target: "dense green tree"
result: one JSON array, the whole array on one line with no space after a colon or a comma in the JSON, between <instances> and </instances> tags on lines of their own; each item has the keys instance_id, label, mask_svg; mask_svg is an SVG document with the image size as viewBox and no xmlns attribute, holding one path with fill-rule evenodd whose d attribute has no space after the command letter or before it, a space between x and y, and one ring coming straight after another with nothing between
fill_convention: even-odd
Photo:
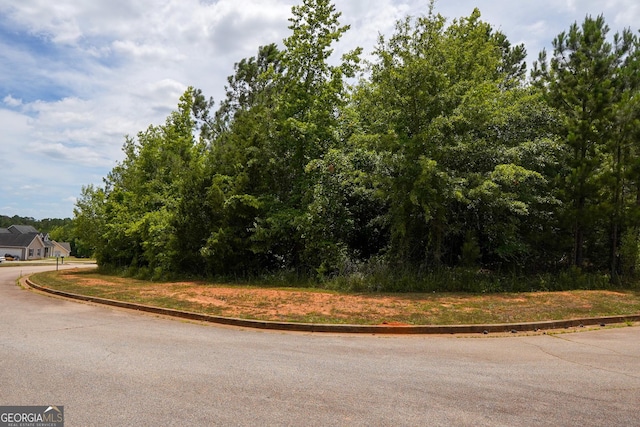
<instances>
[{"instance_id":1,"label":"dense green tree","mask_svg":"<svg viewBox=\"0 0 640 427\"><path fill-rule=\"evenodd\" d=\"M243 59L234 65L234 74L227 79L226 96L215 115L216 119L218 135L228 130L239 113L251 111L255 107L262 105L273 107L273 98L276 78L283 73L281 62L282 53L275 43L259 47L258 56Z\"/></svg>"},{"instance_id":2,"label":"dense green tree","mask_svg":"<svg viewBox=\"0 0 640 427\"><path fill-rule=\"evenodd\" d=\"M257 220L261 217L262 199L266 198L272 187L274 156L270 136L274 130L275 81L282 74L281 53L275 45L259 47L258 56L242 60L235 65L235 74L229 77L226 95L215 115L215 132L207 142L207 149L192 163L182 189L182 198L179 203L176 224L178 234L186 237L179 242L182 271L205 272L212 274L240 273L247 274L266 268L268 264L255 250L251 237Z\"/></svg>"},{"instance_id":3,"label":"dense green tree","mask_svg":"<svg viewBox=\"0 0 640 427\"><path fill-rule=\"evenodd\" d=\"M189 87L163 125L153 126L124 142L124 159L106 177L103 187L86 186L76 205L73 227L55 223L61 236L73 230L77 247L96 254L99 263L154 278L174 274L247 276L284 272L325 279L337 274L358 276L373 271L422 273L445 267L461 266L464 272L508 270L533 272L554 271L568 264L569 253L577 266L597 258L610 260L592 267L631 274L639 264L640 196L639 116L640 54L637 37L626 31L608 43L605 20L587 18L581 28L576 25L556 38L550 62L543 51L530 83L525 80L525 49L482 20L479 10L450 22L435 13L433 0L426 16L400 20L390 38L381 36L367 69L359 70L360 48L337 59L332 50L349 27L340 24L340 14L331 0L304 0L292 9L291 32L280 48L272 43L259 48L256 56L240 60L227 80L226 95L218 107L199 90ZM355 88L349 85L361 70Z\"/></svg>"},{"instance_id":4,"label":"dense green tree","mask_svg":"<svg viewBox=\"0 0 640 427\"><path fill-rule=\"evenodd\" d=\"M171 114L163 126L151 126L135 138L127 138L123 148L126 157L105 177L105 188L86 187L83 191L83 196L76 205L76 228L89 247L95 247L96 256L101 264L118 267L132 267L159 277L174 269L176 254L176 235L173 220L180 197L180 186L193 158L198 152L200 146L195 139L196 124L193 114L195 102L201 94L190 87L181 98L178 111Z\"/></svg>"},{"instance_id":5,"label":"dense green tree","mask_svg":"<svg viewBox=\"0 0 640 427\"><path fill-rule=\"evenodd\" d=\"M105 243L103 236L106 230L105 199L105 193L102 188L98 188L92 185L83 186L81 196L76 200L76 204L74 210L74 234L76 239L76 243L78 250L82 255L91 256L96 256L99 263L102 263L102 254Z\"/></svg>"},{"instance_id":6,"label":"dense green tree","mask_svg":"<svg viewBox=\"0 0 640 427\"><path fill-rule=\"evenodd\" d=\"M376 53L378 60L371 66L371 82L364 82L356 99L365 132L373 136L373 148L383 155L386 168L380 179L387 195L392 236L390 252L400 260L418 264L457 263L466 239L478 240L486 262L521 262L531 248L524 235L525 223L541 223L544 206L553 202L553 197L545 197L550 184L543 171L554 159L544 163L526 163L525 158L533 145L553 146L553 116L535 92L523 87L524 47L511 47L505 36L480 19L480 12L475 10L470 17L457 20L447 27L443 16L431 14L414 20L408 19L397 23L396 32L388 41L381 37Z\"/></svg>"},{"instance_id":7,"label":"dense green tree","mask_svg":"<svg viewBox=\"0 0 640 427\"><path fill-rule=\"evenodd\" d=\"M311 162L323 158L328 151L340 146L339 129L339 114L347 99L347 86L344 78L352 76L357 62L358 50L345 56L339 65L329 65L329 59L333 52L333 44L337 42L348 28L339 24L340 14L329 0L304 0L301 5L293 7L290 29L292 34L285 40L281 60L282 73L275 80L277 95L274 101L273 122L270 138L266 141L269 166L267 181L271 189L262 196L264 215L258 219L253 237L255 251L268 255L286 268L314 269L322 262L318 260L316 245L323 245L311 229L306 229L309 204L311 200L314 187L313 176L307 172L307 167Z\"/></svg>"},{"instance_id":8,"label":"dense green tree","mask_svg":"<svg viewBox=\"0 0 640 427\"><path fill-rule=\"evenodd\" d=\"M339 113L347 98L345 78L353 75L357 52L350 54L337 66L328 65L333 45L349 27L340 26L335 6L326 0L308 0L292 9L291 36L284 40L285 49L281 51L273 44L261 47L257 56L242 60L235 65L235 73L228 78L227 95L215 115L215 131L203 162L190 169L202 171L203 177L193 176L183 188L189 192L180 203L180 218L193 218L192 209L203 201L204 212L197 220L205 237L184 253L193 253L199 245L199 253L211 273L266 271L281 268L312 270L324 262L315 245L324 245L315 237L317 219L309 221L309 205L313 200L314 177L308 165L324 157L328 151L339 146ZM181 230L191 229L190 236L196 233L191 221L182 221Z\"/></svg>"},{"instance_id":9,"label":"dense green tree","mask_svg":"<svg viewBox=\"0 0 640 427\"><path fill-rule=\"evenodd\" d=\"M629 30L614 35L612 44L607 38L609 30L602 15L595 18L587 16L581 26L574 22L568 32L561 32L553 41L553 55L549 61L546 51L541 52L539 60L534 66L532 74L538 87L544 90L547 102L560 112L562 120L562 136L568 152L566 172L561 176L560 187L565 204L565 220L573 232L572 263L581 268L588 257L590 264L598 263L597 258L608 259L595 251L602 244L603 240L609 240L610 274L616 275L620 230L624 225L624 178L629 167L636 162L634 152L629 148L632 141L630 132L637 113L633 105L637 96L636 78L628 70L632 63L630 55L637 42ZM608 233L598 235L607 222Z\"/></svg>"}]
</instances>

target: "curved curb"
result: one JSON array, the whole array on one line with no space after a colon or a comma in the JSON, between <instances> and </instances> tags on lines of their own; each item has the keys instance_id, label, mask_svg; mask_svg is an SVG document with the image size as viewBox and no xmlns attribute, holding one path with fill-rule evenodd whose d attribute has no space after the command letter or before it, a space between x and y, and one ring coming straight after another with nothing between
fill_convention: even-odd
<instances>
[{"instance_id":1,"label":"curved curb","mask_svg":"<svg viewBox=\"0 0 640 427\"><path fill-rule=\"evenodd\" d=\"M61 297L77 300L156 314L191 320L247 328L299 332L311 332L357 334L384 334L421 335L510 333L572 328L597 325L601 326L640 321L640 315L629 315L537 322L492 324L486 325L422 325L418 326L325 324L296 323L254 320L216 316L151 306L59 291L38 285L26 277L21 279L21 283L33 289Z\"/></svg>"}]
</instances>

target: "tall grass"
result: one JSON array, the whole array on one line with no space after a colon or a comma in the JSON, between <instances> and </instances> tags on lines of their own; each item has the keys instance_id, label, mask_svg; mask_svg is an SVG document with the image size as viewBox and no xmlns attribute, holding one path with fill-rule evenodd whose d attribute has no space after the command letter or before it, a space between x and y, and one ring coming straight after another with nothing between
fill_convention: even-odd
<instances>
[{"instance_id":1,"label":"tall grass","mask_svg":"<svg viewBox=\"0 0 640 427\"><path fill-rule=\"evenodd\" d=\"M614 283L608 274L593 272L586 272L574 267L556 272L549 272L534 274L486 270L472 267L443 267L431 269L389 264L381 260L374 260L367 262L347 262L331 274L318 274L314 276L295 270L285 270L249 276L184 277L171 274L160 275L145 268L99 268L98 272L109 275L155 281L199 280L233 284L247 284L259 287L277 287L316 288L347 292L378 293L441 292L488 293L583 290L622 289L635 290L640 288L638 280L634 278Z\"/></svg>"},{"instance_id":2,"label":"tall grass","mask_svg":"<svg viewBox=\"0 0 640 427\"><path fill-rule=\"evenodd\" d=\"M363 265L354 270L341 272L332 277L323 280L322 286L330 289L353 292L456 292L479 293L590 290L618 288L623 287L629 289L638 288L637 282L613 285L608 274L587 273L575 268L556 273L528 274L509 272L497 272L467 267L449 268L445 267L431 270L418 270L414 268L392 267L384 263L374 265Z\"/></svg>"}]
</instances>

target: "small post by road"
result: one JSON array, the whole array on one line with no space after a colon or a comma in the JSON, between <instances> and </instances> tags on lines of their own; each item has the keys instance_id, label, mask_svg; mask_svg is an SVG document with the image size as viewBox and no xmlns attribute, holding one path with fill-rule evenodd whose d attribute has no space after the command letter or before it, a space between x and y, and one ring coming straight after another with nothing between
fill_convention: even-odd
<instances>
[{"instance_id":1,"label":"small post by road","mask_svg":"<svg viewBox=\"0 0 640 427\"><path fill-rule=\"evenodd\" d=\"M56 271L58 271L58 262L59 258L57 256L56 258Z\"/></svg>"}]
</instances>

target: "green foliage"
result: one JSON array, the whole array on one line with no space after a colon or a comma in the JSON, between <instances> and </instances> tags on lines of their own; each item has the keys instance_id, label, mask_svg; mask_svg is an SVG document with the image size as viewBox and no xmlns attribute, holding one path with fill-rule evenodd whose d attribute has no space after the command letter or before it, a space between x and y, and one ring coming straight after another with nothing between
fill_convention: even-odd
<instances>
[{"instance_id":1,"label":"green foliage","mask_svg":"<svg viewBox=\"0 0 640 427\"><path fill-rule=\"evenodd\" d=\"M264 278L271 282L317 283L339 289L378 291L469 291L482 292L604 287L609 279L634 275L637 262L640 180L638 149L640 58L637 38L627 31L608 42L605 20L587 18L582 27L574 25L554 41L554 55L548 62L544 52L533 72L532 85L525 80L525 46L512 46L506 36L481 19L480 11L450 22L435 13L433 1L426 16L400 20L390 38L381 36L370 63L360 69L360 47L337 59L333 48L347 30L330 0L305 0L291 9L290 34L279 49L274 43L259 47L255 57L239 60L227 82L226 95L216 111L200 90L189 88L163 126L153 126L124 142L124 158L105 179L104 188L87 186L76 204L73 232L78 248L95 253L101 267L155 279L177 275ZM609 268L593 260L609 258Z\"/></svg>"},{"instance_id":2,"label":"green foliage","mask_svg":"<svg viewBox=\"0 0 640 427\"><path fill-rule=\"evenodd\" d=\"M638 274L638 268L640 265L640 249L639 232L638 228L629 228L623 235L621 241L620 253L621 263L621 272L623 276L631 278L636 278Z\"/></svg>"},{"instance_id":3,"label":"green foliage","mask_svg":"<svg viewBox=\"0 0 640 427\"><path fill-rule=\"evenodd\" d=\"M465 240L462 246L461 262L460 263L462 267L469 268L477 268L480 262L481 256L481 249L477 239L471 232L467 232Z\"/></svg>"},{"instance_id":4,"label":"green foliage","mask_svg":"<svg viewBox=\"0 0 640 427\"><path fill-rule=\"evenodd\" d=\"M373 148L383 155L386 167L378 178L388 198L391 231L390 254L416 265L453 265L460 259L467 233L477 235L483 259L495 265L522 264L530 248L522 231L528 223L542 222L541 216L555 201L549 187L550 181L542 174L556 158L545 161L530 161L526 157L534 144L542 144L543 138L553 137L554 116L536 92L522 86L523 47L511 48L505 37L480 20L480 13L476 9L470 17L457 20L447 27L443 16L433 15L399 22L394 35L387 41L381 37L376 53L380 59L371 66L372 82L363 82L355 99L365 132L375 135Z\"/></svg>"},{"instance_id":5,"label":"green foliage","mask_svg":"<svg viewBox=\"0 0 640 427\"><path fill-rule=\"evenodd\" d=\"M562 213L564 225L570 227L573 233L572 263L579 268L600 259L608 259L610 275L618 275L618 255L621 231L628 225L627 217L638 208L629 196L636 198L637 183L633 170L638 158L632 147L634 140L632 128L637 126L637 110L636 102L638 87L637 69L638 39L628 30L615 34L612 43L606 38L609 30L602 15L595 18L587 16L581 26L574 22L568 32L561 32L553 42L553 55L549 61L545 50L531 72L535 83L542 91L549 105L558 110L562 124L560 135L567 148L566 167L559 175L558 188L565 207ZM609 254L600 253L597 235L602 234L602 226L608 228Z\"/></svg>"}]
</instances>

